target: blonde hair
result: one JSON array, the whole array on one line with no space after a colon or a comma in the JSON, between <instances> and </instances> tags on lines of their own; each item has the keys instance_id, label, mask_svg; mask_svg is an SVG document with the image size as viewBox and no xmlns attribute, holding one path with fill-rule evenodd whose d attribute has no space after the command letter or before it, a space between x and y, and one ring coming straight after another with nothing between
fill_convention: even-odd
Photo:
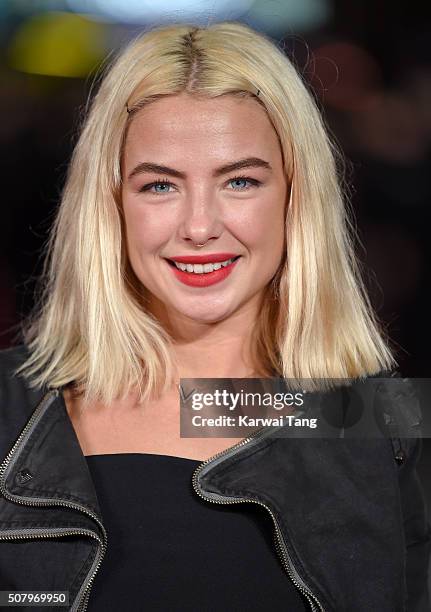
<instances>
[{"instance_id":1,"label":"blonde hair","mask_svg":"<svg viewBox=\"0 0 431 612\"><path fill-rule=\"evenodd\" d=\"M72 382L84 388L86 398L97 398L107 403L137 387L142 401L172 385L175 372L169 335L155 318L146 312L137 280L131 271L126 254L120 197L121 183L121 159L127 127L136 111L158 98L186 92L209 98L223 95L252 96L264 107L278 135L291 190L286 215L286 253L280 268L268 287L255 332L255 351L268 370L282 377L323 379L361 377L391 368L395 362L380 329L363 286L353 251L353 230L347 217L336 163L341 157L328 135L315 103L289 59L269 38L238 22L222 22L204 28L181 24L153 28L136 38L109 67L94 98L71 161L61 203L48 244L48 252L42 281L45 286L34 312L24 329L24 339L31 354L19 371L31 379L31 384L59 388Z\"/></svg>"}]
</instances>

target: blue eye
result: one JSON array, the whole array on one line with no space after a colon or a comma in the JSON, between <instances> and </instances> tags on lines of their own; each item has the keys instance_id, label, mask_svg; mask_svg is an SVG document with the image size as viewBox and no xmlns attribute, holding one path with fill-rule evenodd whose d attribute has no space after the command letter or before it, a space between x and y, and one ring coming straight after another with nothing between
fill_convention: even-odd
<instances>
[{"instance_id":1,"label":"blue eye","mask_svg":"<svg viewBox=\"0 0 431 612\"><path fill-rule=\"evenodd\" d=\"M261 186L261 182L257 180L247 176L237 176L228 180L228 183L240 182L245 183L249 183L254 187L259 187ZM239 192L247 191L251 188L249 185L248 187L244 187L239 189L232 189L232 191L241 191Z\"/></svg>"},{"instance_id":2,"label":"blue eye","mask_svg":"<svg viewBox=\"0 0 431 612\"><path fill-rule=\"evenodd\" d=\"M168 179L161 179L145 185L139 189L139 192L149 192L153 193L157 195L169 194L170 192L166 187L174 186ZM240 182L245 183L250 183L253 187L258 187L261 185L261 181L244 176L238 176L232 178L228 180L228 183ZM231 191L247 191L251 188L246 186L238 189L235 188ZM151 191L152 187L157 187L162 185L163 189L161 190Z\"/></svg>"},{"instance_id":3,"label":"blue eye","mask_svg":"<svg viewBox=\"0 0 431 612\"><path fill-rule=\"evenodd\" d=\"M250 182L248 183L252 183L254 182L250 179L245 177L237 177L232 179L231 180L230 178L229 183L232 183L237 182L235 183L241 182L245 183ZM246 190L247 190L251 187L244 187L246 188L240 189L241 191ZM235 190L236 192L236 189Z\"/></svg>"},{"instance_id":4,"label":"blue eye","mask_svg":"<svg viewBox=\"0 0 431 612\"><path fill-rule=\"evenodd\" d=\"M169 185L173 185L166 179L162 179L157 181L156 181L143 186L139 191L142 192L149 192L153 186L155 187L161 185L165 187ZM170 192L166 189L161 190L163 191L156 191L151 193L161 194L168 193Z\"/></svg>"},{"instance_id":5,"label":"blue eye","mask_svg":"<svg viewBox=\"0 0 431 612\"><path fill-rule=\"evenodd\" d=\"M154 187L162 186L163 188L163 190L162 191L158 191L158 193L168 193L168 189L164 189L170 185L170 183L163 181L165 182L160 182L154 183ZM156 192L157 194L157 189Z\"/></svg>"}]
</instances>

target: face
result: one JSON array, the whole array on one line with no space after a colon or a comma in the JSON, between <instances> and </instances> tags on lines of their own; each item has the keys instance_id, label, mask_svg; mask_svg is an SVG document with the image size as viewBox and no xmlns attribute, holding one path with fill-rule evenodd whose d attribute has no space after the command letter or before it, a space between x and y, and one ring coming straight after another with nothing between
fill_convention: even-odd
<instances>
[{"instance_id":1,"label":"face","mask_svg":"<svg viewBox=\"0 0 431 612\"><path fill-rule=\"evenodd\" d=\"M200 100L187 93L159 100L140 110L133 118L127 134L122 162L122 197L128 253L134 273L150 295L150 311L157 312L162 308L166 313L201 322L217 322L243 310L257 312L264 289L276 272L282 260L284 249L284 220L288 187L284 173L282 155L277 135L264 110L257 101L248 98L239 100L229 95L209 100ZM245 158L252 160L239 167L233 166Z\"/></svg>"}]
</instances>

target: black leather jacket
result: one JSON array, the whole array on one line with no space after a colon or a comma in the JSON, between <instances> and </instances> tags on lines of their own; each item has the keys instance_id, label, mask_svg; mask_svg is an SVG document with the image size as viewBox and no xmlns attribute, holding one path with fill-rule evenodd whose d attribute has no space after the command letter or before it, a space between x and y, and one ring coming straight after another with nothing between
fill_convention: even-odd
<instances>
[{"instance_id":1,"label":"black leather jacket","mask_svg":"<svg viewBox=\"0 0 431 612\"><path fill-rule=\"evenodd\" d=\"M276 546L286 573L310 603L310 610L330 612L424 612L430 610L426 585L430 545L430 532L415 466L421 446L420 438L390 439L325 439L321 438L297 439L274 437L266 427L257 434L200 465L193 475L193 486L197 494L216 503L258 503L266 508L273 520ZM69 610L81 612L86 609L93 581L109 544L92 479L60 391L31 390L22 378L14 377L12 373L25 356L23 346L0 352L0 590L69 591Z\"/></svg>"}]
</instances>

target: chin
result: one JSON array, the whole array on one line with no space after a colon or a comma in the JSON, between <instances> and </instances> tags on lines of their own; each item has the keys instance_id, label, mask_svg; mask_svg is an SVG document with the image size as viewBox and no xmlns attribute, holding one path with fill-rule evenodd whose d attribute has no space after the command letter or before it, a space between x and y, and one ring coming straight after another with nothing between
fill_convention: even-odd
<instances>
[{"instance_id":1,"label":"chin","mask_svg":"<svg viewBox=\"0 0 431 612\"><path fill-rule=\"evenodd\" d=\"M192 314L185 315L190 319L196 322L207 323L216 323L221 321L227 318L231 313L222 313L220 314L216 313L212 314L208 313L204 314L190 313Z\"/></svg>"},{"instance_id":2,"label":"chin","mask_svg":"<svg viewBox=\"0 0 431 612\"><path fill-rule=\"evenodd\" d=\"M181 313L184 316L196 322L205 323L216 323L225 319L230 316L232 310L226 309L226 305L222 308L215 308L213 309L207 308L203 310L194 308L195 309L183 309L177 308L177 311Z\"/></svg>"}]
</instances>

